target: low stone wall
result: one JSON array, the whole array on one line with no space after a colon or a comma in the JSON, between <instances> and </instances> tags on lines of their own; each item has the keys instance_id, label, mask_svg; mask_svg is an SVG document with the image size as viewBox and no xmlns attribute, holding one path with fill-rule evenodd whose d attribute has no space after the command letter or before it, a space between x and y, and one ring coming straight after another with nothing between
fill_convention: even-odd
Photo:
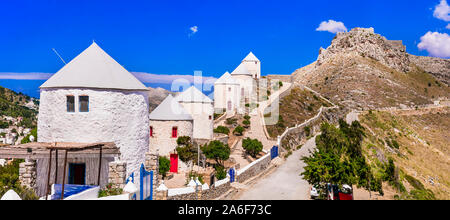
<instances>
[{"instance_id":1,"label":"low stone wall","mask_svg":"<svg viewBox=\"0 0 450 220\"><path fill-rule=\"evenodd\" d=\"M19 164L19 180L22 186L34 190L36 190L37 184L36 185L37 172L36 167L37 165L35 160L27 159L27 161Z\"/></svg>"},{"instance_id":2,"label":"low stone wall","mask_svg":"<svg viewBox=\"0 0 450 220\"><path fill-rule=\"evenodd\" d=\"M113 184L114 187L124 188L126 183L126 181L127 175L126 177L127 171L127 163L124 161L114 161L109 163L109 169L108 182L112 184Z\"/></svg>"},{"instance_id":3,"label":"low stone wall","mask_svg":"<svg viewBox=\"0 0 450 220\"><path fill-rule=\"evenodd\" d=\"M202 200L211 200L217 198L222 195L224 194L231 189L231 185L229 181L219 186L205 190L202 190L201 197Z\"/></svg>"},{"instance_id":4,"label":"low stone wall","mask_svg":"<svg viewBox=\"0 0 450 220\"><path fill-rule=\"evenodd\" d=\"M296 127L288 128L279 138L278 143L282 148L287 149L294 149L298 146L302 144L307 137L306 133L303 129L307 126L311 127L310 128L310 135L320 131L320 126L322 122L327 122L331 124L337 123L340 118L346 119L344 118L348 110L347 109L343 109L336 107L321 107L320 111L315 117L311 118L303 123L295 126Z\"/></svg>"},{"instance_id":5,"label":"low stone wall","mask_svg":"<svg viewBox=\"0 0 450 220\"><path fill-rule=\"evenodd\" d=\"M292 76L290 75L268 75L265 77L269 80L278 80L284 82L290 82L288 83L292 82Z\"/></svg>"},{"instance_id":6,"label":"low stone wall","mask_svg":"<svg viewBox=\"0 0 450 220\"><path fill-rule=\"evenodd\" d=\"M260 173L266 169L269 165L271 161L270 153L266 153L266 155L251 163L236 172L236 180L241 183Z\"/></svg>"}]
</instances>

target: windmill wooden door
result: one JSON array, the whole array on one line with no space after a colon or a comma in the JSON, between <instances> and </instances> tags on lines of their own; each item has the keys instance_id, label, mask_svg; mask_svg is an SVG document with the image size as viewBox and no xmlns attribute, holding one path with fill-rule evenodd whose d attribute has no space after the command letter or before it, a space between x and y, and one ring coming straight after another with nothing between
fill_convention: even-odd
<instances>
[{"instance_id":1,"label":"windmill wooden door","mask_svg":"<svg viewBox=\"0 0 450 220\"><path fill-rule=\"evenodd\" d=\"M178 169L178 155L176 154L171 154L170 157L170 164L171 164L170 168L170 172L175 173L177 173Z\"/></svg>"}]
</instances>

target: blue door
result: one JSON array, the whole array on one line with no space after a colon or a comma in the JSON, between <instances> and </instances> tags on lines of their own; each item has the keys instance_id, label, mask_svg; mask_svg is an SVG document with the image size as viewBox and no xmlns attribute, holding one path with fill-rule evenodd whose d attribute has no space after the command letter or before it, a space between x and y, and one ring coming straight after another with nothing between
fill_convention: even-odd
<instances>
[{"instance_id":1,"label":"blue door","mask_svg":"<svg viewBox=\"0 0 450 220\"><path fill-rule=\"evenodd\" d=\"M140 200L151 200L153 199L152 194L153 196L153 171L146 171L144 164L141 164L140 171Z\"/></svg>"},{"instance_id":2,"label":"blue door","mask_svg":"<svg viewBox=\"0 0 450 220\"><path fill-rule=\"evenodd\" d=\"M230 182L231 183L235 181L235 172L234 168L230 168L229 170Z\"/></svg>"}]
</instances>

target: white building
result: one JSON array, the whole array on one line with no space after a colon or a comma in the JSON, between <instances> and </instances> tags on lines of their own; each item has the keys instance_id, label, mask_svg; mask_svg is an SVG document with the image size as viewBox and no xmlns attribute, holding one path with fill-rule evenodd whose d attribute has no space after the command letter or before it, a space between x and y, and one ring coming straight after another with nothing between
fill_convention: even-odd
<instances>
[{"instance_id":1,"label":"white building","mask_svg":"<svg viewBox=\"0 0 450 220\"><path fill-rule=\"evenodd\" d=\"M193 119L189 113L170 95L160 104L160 105L151 112L149 116L150 124L150 151L154 152L158 151L160 156L170 156L171 153L174 153L177 146L177 138L181 136L188 136L193 138Z\"/></svg>"},{"instance_id":2,"label":"white building","mask_svg":"<svg viewBox=\"0 0 450 220\"><path fill-rule=\"evenodd\" d=\"M229 114L235 111L241 114L243 114L245 110L245 104L249 104L254 102L257 100L256 85L256 81L260 79L261 71L260 62L251 51L242 61L240 65L230 74L227 72L220 77L214 84L214 107L216 111L220 111L222 109L226 109L228 115Z\"/></svg>"},{"instance_id":3,"label":"white building","mask_svg":"<svg viewBox=\"0 0 450 220\"><path fill-rule=\"evenodd\" d=\"M226 71L226 73L222 75L219 79L215 81L214 86L214 107L216 112L224 111L229 115L233 114L235 109L242 108L240 100L240 83L232 77L230 73Z\"/></svg>"},{"instance_id":4,"label":"white building","mask_svg":"<svg viewBox=\"0 0 450 220\"><path fill-rule=\"evenodd\" d=\"M213 101L199 90L193 86L181 93L177 96L175 98L191 116L193 119L193 139L200 139L209 140L213 139L213 116L214 112Z\"/></svg>"},{"instance_id":5,"label":"white building","mask_svg":"<svg viewBox=\"0 0 450 220\"><path fill-rule=\"evenodd\" d=\"M145 160L144 155L148 151L149 141L148 98L147 88L136 78L100 48L98 44L94 43L61 69L41 86L40 101L38 121L38 142L75 142L79 143L114 142L121 152L121 160L127 161L127 172L129 173L137 169Z\"/></svg>"}]
</instances>

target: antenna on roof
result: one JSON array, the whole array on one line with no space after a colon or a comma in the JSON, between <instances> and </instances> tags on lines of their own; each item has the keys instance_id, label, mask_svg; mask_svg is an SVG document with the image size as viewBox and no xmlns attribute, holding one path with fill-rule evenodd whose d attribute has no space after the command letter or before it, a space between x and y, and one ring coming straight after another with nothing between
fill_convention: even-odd
<instances>
[{"instance_id":1,"label":"antenna on roof","mask_svg":"<svg viewBox=\"0 0 450 220\"><path fill-rule=\"evenodd\" d=\"M53 47L52 49L55 53L62 61L64 64L67 64L59 54Z\"/></svg>"}]
</instances>

